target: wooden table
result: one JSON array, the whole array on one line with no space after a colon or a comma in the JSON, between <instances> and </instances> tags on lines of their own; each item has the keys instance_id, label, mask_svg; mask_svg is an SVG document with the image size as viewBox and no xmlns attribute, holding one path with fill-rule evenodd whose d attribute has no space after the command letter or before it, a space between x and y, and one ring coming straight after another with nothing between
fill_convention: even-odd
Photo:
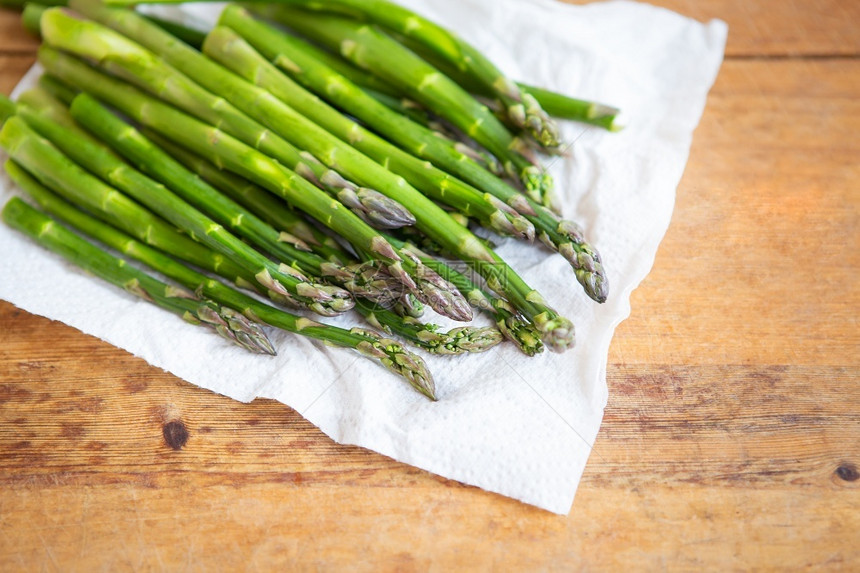
<instances>
[{"instance_id":1,"label":"wooden table","mask_svg":"<svg viewBox=\"0 0 860 573\"><path fill-rule=\"evenodd\" d=\"M510 569L860 569L860 337L857 318L860 302L860 3L841 0L784 3L773 0L662 0L657 3L699 19L722 18L731 25L727 57L698 128L672 222L651 274L632 297L633 316L619 327L609 357L610 398L604 422L570 515L561 517L391 461L361 448L336 445L291 409L269 400L243 405L192 386L69 327L0 305L0 570L177 570L371 567L374 560L387 570ZM15 14L0 11L0 90L7 94L34 60L35 42L20 32Z\"/></svg>"}]
</instances>

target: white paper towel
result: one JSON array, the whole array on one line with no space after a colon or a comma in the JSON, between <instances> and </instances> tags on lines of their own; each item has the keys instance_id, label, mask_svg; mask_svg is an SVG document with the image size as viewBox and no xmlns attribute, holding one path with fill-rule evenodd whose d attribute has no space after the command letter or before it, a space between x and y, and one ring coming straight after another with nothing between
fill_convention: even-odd
<instances>
[{"instance_id":1,"label":"white paper towel","mask_svg":"<svg viewBox=\"0 0 860 573\"><path fill-rule=\"evenodd\" d=\"M432 404L382 368L346 350L331 348L285 333L272 332L279 354L275 359L248 354L213 335L84 274L0 224L0 297L28 311L61 321L118 346L194 384L245 402L261 396L288 404L338 442L361 445L431 472L527 502L557 513L567 513L597 433L607 399L605 372L609 345L615 327L629 314L629 295L647 274L671 218L675 191L686 162L693 133L722 59L727 28L720 20L702 24L650 5L621 1L572 6L548 0L402 0L405 5L456 31L480 48L512 77L569 94L622 107L629 126L619 134L565 122L562 139L571 145L569 158L550 161L566 216L581 223L605 260L611 287L609 300L601 306L585 297L566 261L541 249L503 240L498 252L577 327L577 348L562 355L547 353L528 359L507 343L481 355L426 358L437 382L439 401ZM187 9L212 21L217 12L213 6L189 5ZM0 183L0 202L16 192L6 176ZM35 70L23 80L17 91L33 83ZM359 320L353 316L334 322L345 325ZM50 275L51 282L33 279Z\"/></svg>"}]
</instances>

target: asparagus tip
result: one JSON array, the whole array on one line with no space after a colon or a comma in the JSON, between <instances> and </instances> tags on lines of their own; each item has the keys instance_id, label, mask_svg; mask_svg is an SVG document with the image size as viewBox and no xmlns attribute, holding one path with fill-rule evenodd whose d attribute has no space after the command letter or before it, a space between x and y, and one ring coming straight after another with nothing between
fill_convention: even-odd
<instances>
[{"instance_id":1,"label":"asparagus tip","mask_svg":"<svg viewBox=\"0 0 860 573\"><path fill-rule=\"evenodd\" d=\"M350 332L367 338L357 345L356 349L364 355L378 359L382 365L391 371L404 377L412 387L433 401L437 401L435 390L435 383L423 359L405 349L396 341L385 338L374 332L354 327Z\"/></svg>"},{"instance_id":2,"label":"asparagus tip","mask_svg":"<svg viewBox=\"0 0 860 573\"><path fill-rule=\"evenodd\" d=\"M575 343L575 331L573 323L567 318L545 312L534 317L534 325L541 334L541 337L548 347L555 352L563 352L573 347Z\"/></svg>"}]
</instances>

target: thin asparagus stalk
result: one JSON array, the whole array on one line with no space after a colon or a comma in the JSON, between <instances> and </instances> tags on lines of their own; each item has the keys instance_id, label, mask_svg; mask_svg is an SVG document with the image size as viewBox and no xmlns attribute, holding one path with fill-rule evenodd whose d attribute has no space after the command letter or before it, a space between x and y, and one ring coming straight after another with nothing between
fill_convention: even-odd
<instances>
[{"instance_id":1,"label":"thin asparagus stalk","mask_svg":"<svg viewBox=\"0 0 860 573\"><path fill-rule=\"evenodd\" d=\"M368 331L350 331L302 318L262 303L223 284L197 272L76 209L52 193L11 162L7 167L14 180L39 203L42 208L67 222L81 231L124 254L141 262L188 288L212 300L241 311L246 317L287 331L317 339L339 346L357 349L363 354L379 360L383 366L404 377L419 392L435 400L435 392L433 380L421 358L408 352L395 342Z\"/></svg>"},{"instance_id":2,"label":"thin asparagus stalk","mask_svg":"<svg viewBox=\"0 0 860 573\"><path fill-rule=\"evenodd\" d=\"M4 95L0 93L0 126L9 118L15 115L16 111L16 104L10 99Z\"/></svg>"},{"instance_id":3,"label":"thin asparagus stalk","mask_svg":"<svg viewBox=\"0 0 860 573\"><path fill-rule=\"evenodd\" d=\"M619 122L620 112L618 108L597 102L574 98L547 89L520 83L521 89L534 97L547 112L554 117L578 121L605 128L610 131L619 131L623 128L623 124Z\"/></svg>"},{"instance_id":4,"label":"thin asparagus stalk","mask_svg":"<svg viewBox=\"0 0 860 573\"><path fill-rule=\"evenodd\" d=\"M207 33L198 27L190 27L171 20L147 14L142 16L187 44L200 49ZM21 17L24 29L37 36L41 35L40 28L41 15L48 7L69 5L67 0L51 0L38 3L30 2L21 2L23 9Z\"/></svg>"},{"instance_id":5,"label":"thin asparagus stalk","mask_svg":"<svg viewBox=\"0 0 860 573\"><path fill-rule=\"evenodd\" d=\"M499 158L509 171L516 174L533 195L550 206L552 197L552 181L550 176L520 153L521 145L487 107L478 102L462 88L424 60L375 28L355 21L326 14L313 14L280 4L255 5L251 8L294 29L342 55L350 61L391 83L411 98L420 102L439 115L447 119Z\"/></svg>"},{"instance_id":6,"label":"thin asparagus stalk","mask_svg":"<svg viewBox=\"0 0 860 573\"><path fill-rule=\"evenodd\" d=\"M118 188L209 247L225 256L254 276L258 282L291 304L305 307L321 314L334 315L352 308L352 301L347 292L339 288L314 284L298 272L274 262L249 247L219 225L183 201L166 188L132 168L107 149L77 136L76 132L51 121L36 123L40 132L72 160ZM17 118L11 118L4 127L2 143L11 156L35 174L36 170L27 165L38 163L38 147L51 147L43 144L44 140L24 124L12 124ZM75 99L89 97L84 94Z\"/></svg>"},{"instance_id":7,"label":"thin asparagus stalk","mask_svg":"<svg viewBox=\"0 0 860 573\"><path fill-rule=\"evenodd\" d=\"M193 26L188 26L169 19L163 18L149 14L142 16L177 38L183 42L198 49L201 47L206 35L205 27L201 24Z\"/></svg>"},{"instance_id":8,"label":"thin asparagus stalk","mask_svg":"<svg viewBox=\"0 0 860 573\"><path fill-rule=\"evenodd\" d=\"M347 79L314 57L315 50L306 43L253 18L247 11L236 6L228 6L222 13L220 21L262 51L263 55L305 86L349 113L409 151L456 175L525 216L534 226L542 242L565 257L572 266L577 278L589 296L599 302L604 302L608 294L608 283L599 254L585 239L582 229L572 221L563 220L549 209L523 196L500 179L420 126L375 101ZM278 76L264 66L246 67L255 81L280 96L289 86L279 89ZM212 54L233 66L239 66L248 55L237 47L228 53ZM206 49L213 49L213 36L220 28L216 28L207 40Z\"/></svg>"},{"instance_id":9,"label":"thin asparagus stalk","mask_svg":"<svg viewBox=\"0 0 860 573\"><path fill-rule=\"evenodd\" d=\"M270 132L223 99L207 91L177 71L150 52L97 24L83 20L75 13L65 8L55 8L46 11L40 21L43 38L46 43L98 63L104 70L135 84L210 124L218 127L272 157L356 211L362 218L377 227L387 229L412 224L415 220L404 207L371 189L360 188L282 138ZM157 26L126 10L119 10L117 16L133 16L131 24L167 38L171 44L184 47L193 53L197 52ZM91 0L84 0L74 5L82 10L100 15L104 11Z\"/></svg>"},{"instance_id":10,"label":"thin asparagus stalk","mask_svg":"<svg viewBox=\"0 0 860 573\"><path fill-rule=\"evenodd\" d=\"M398 113L411 119L411 120L426 126L433 122L428 111L419 104L407 99L389 95L385 93L367 89L365 89L366 93L382 104ZM223 19L221 21L222 25L229 26ZM234 4L227 7L232 7L237 8ZM254 47L262 53L261 49Z\"/></svg>"},{"instance_id":11,"label":"thin asparagus stalk","mask_svg":"<svg viewBox=\"0 0 860 573\"><path fill-rule=\"evenodd\" d=\"M211 161L251 180L272 192L285 198L295 206L340 234L358 250L381 261L394 277L404 284L407 289L442 313L455 319L467 321L471 319L471 310L453 286L444 284L428 270L415 267L410 260L403 260L378 232L372 229L355 215L276 161L217 129L207 125L157 100L122 82L105 75L69 56L44 45L39 49L39 60L45 68L65 82L79 88L88 87L100 98L140 123L153 129Z\"/></svg>"},{"instance_id":12,"label":"thin asparagus stalk","mask_svg":"<svg viewBox=\"0 0 860 573\"><path fill-rule=\"evenodd\" d=\"M43 184L70 201L84 206L103 220L156 248L172 255L181 257L195 265L222 275L242 287L253 288L257 283L254 276L222 255L214 252L180 232L174 227L91 175L73 163L49 142L30 129L22 118L13 117L7 121L0 132L0 145L8 151L13 159L36 177Z\"/></svg>"},{"instance_id":13,"label":"thin asparagus stalk","mask_svg":"<svg viewBox=\"0 0 860 573\"><path fill-rule=\"evenodd\" d=\"M263 331L255 324L237 312L206 299L201 299L190 292L175 286L164 283L129 265L125 260L112 256L63 227L19 198L15 197L7 202L2 211L2 217L5 223L28 236L44 247L62 256L81 268L130 293L180 316L189 323L209 326L223 337L255 353L276 354Z\"/></svg>"},{"instance_id":14,"label":"thin asparagus stalk","mask_svg":"<svg viewBox=\"0 0 860 573\"><path fill-rule=\"evenodd\" d=\"M28 2L23 5L23 10L21 16L21 20L23 28L33 35L37 36L40 34L39 23L42 14L50 5L39 3Z\"/></svg>"},{"instance_id":15,"label":"thin asparagus stalk","mask_svg":"<svg viewBox=\"0 0 860 573\"><path fill-rule=\"evenodd\" d=\"M515 82L521 92L535 99L545 112L555 118L572 120L605 128L610 131L618 131L624 127L618 121L620 113L619 109L602 103L574 98L543 88L528 85L522 82ZM495 96L494 92L474 77L456 68L434 53L430 52L422 45L401 36L400 41L405 41L406 46L414 50L453 79L470 92L491 99ZM496 111L503 123L513 123L503 103L499 102L499 109ZM372 83L379 81L375 79L368 80Z\"/></svg>"},{"instance_id":16,"label":"thin asparagus stalk","mask_svg":"<svg viewBox=\"0 0 860 573\"><path fill-rule=\"evenodd\" d=\"M69 106L76 95L80 92L72 88L55 77L43 72L37 81L38 87L42 88L52 96L67 106Z\"/></svg>"},{"instance_id":17,"label":"thin asparagus stalk","mask_svg":"<svg viewBox=\"0 0 860 573\"><path fill-rule=\"evenodd\" d=\"M219 26L210 32L204 45L205 53L248 80L253 82L339 138L404 178L428 197L437 200L478 219L482 224L499 233L529 240L533 238L533 226L510 207L460 181L434 166L423 161L384 140L329 106L284 75L230 29ZM261 112L263 117L272 118L270 125L279 134L290 126L280 126L273 118L281 118L284 114L275 114L275 109Z\"/></svg>"}]
</instances>

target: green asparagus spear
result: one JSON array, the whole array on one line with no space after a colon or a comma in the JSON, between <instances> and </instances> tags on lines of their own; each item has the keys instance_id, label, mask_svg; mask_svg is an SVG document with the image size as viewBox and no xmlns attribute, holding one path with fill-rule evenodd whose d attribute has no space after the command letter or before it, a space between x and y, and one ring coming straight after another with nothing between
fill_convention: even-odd
<instances>
[{"instance_id":1,"label":"green asparagus spear","mask_svg":"<svg viewBox=\"0 0 860 573\"><path fill-rule=\"evenodd\" d=\"M193 293L158 280L135 268L123 260L109 254L58 224L50 218L16 197L9 200L2 210L2 219L10 226L27 235L41 245L65 258L85 270L125 290L130 293L180 316L188 322L208 326L225 338L253 352L276 354L264 332L255 324L234 310L197 297Z\"/></svg>"},{"instance_id":2,"label":"green asparagus spear","mask_svg":"<svg viewBox=\"0 0 860 573\"><path fill-rule=\"evenodd\" d=\"M39 24L42 13L49 7L48 5L39 3L27 2L23 7L21 18L23 28L37 37L40 33L39 28Z\"/></svg>"},{"instance_id":3,"label":"green asparagus spear","mask_svg":"<svg viewBox=\"0 0 860 573\"><path fill-rule=\"evenodd\" d=\"M517 174L527 189L538 199L550 206L552 198L550 176L520 153L524 145L516 140L486 106L479 103L462 88L424 60L374 27L351 20L327 14L313 14L278 4L254 5L253 9L286 25L339 53L357 65L366 69L396 86L411 98L422 103L439 115L446 118L499 158L511 172Z\"/></svg>"},{"instance_id":4,"label":"green asparagus spear","mask_svg":"<svg viewBox=\"0 0 860 573\"><path fill-rule=\"evenodd\" d=\"M14 102L3 94L0 94L0 126L9 118L15 115L16 111L16 106Z\"/></svg>"},{"instance_id":5,"label":"green asparagus spear","mask_svg":"<svg viewBox=\"0 0 860 573\"><path fill-rule=\"evenodd\" d=\"M577 278L589 296L599 302L604 302L608 293L608 284L599 254L585 239L582 230L574 222L563 220L547 208L524 197L504 182L426 130L375 101L356 86L314 57L316 51L304 42L253 18L247 11L236 6L228 6L222 13L220 22L228 26L262 51L263 55L304 85L411 152L456 175L521 213L533 224L542 242L565 257L573 267ZM253 67L253 78L273 91L277 77L262 66ZM223 56L233 66L239 66L242 56L238 48ZM205 45L211 48L212 40L211 34Z\"/></svg>"},{"instance_id":6,"label":"green asparagus spear","mask_svg":"<svg viewBox=\"0 0 860 573\"><path fill-rule=\"evenodd\" d=\"M80 92L69 86L50 74L44 73L38 78L37 86L43 89L52 96L67 106L70 105L75 96Z\"/></svg>"},{"instance_id":7,"label":"green asparagus spear","mask_svg":"<svg viewBox=\"0 0 860 573\"><path fill-rule=\"evenodd\" d=\"M435 400L434 383L421 358L408 352L395 342L382 339L379 335L366 331L350 331L326 325L273 308L193 270L76 209L41 185L10 161L6 168L14 180L46 210L108 246L147 265L191 290L231 308L240 310L247 317L287 331L314 338L339 346L357 349L365 355L379 360L385 367L402 376L421 393Z\"/></svg>"},{"instance_id":8,"label":"green asparagus spear","mask_svg":"<svg viewBox=\"0 0 860 573\"><path fill-rule=\"evenodd\" d=\"M568 119L601 127L611 131L618 131L624 127L619 121L620 109L597 102L574 98L543 88L531 86L522 82L516 82L517 87L523 94L536 100L545 113L558 119ZM411 38L400 36L400 41L445 73L470 92L489 98L495 97L494 89L481 82L477 78L454 66L436 53L429 50L424 44ZM503 102L498 112L504 123L513 123L518 129L524 126L513 121L510 112L510 108L505 108ZM374 86L379 80L367 73L365 77L355 83L365 81ZM361 73L351 72L357 78Z\"/></svg>"}]
</instances>

